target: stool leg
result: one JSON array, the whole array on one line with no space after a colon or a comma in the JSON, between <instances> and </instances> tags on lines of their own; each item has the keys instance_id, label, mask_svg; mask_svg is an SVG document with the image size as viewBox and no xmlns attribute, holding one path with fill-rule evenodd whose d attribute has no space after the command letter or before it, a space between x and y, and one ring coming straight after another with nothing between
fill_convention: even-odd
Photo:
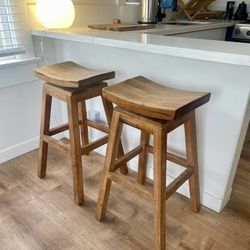
<instances>
[{"instance_id":1,"label":"stool leg","mask_svg":"<svg viewBox=\"0 0 250 250\"><path fill-rule=\"evenodd\" d=\"M107 207L108 200L111 186L111 181L109 178L109 172L115 171L114 167L117 156L120 139L122 128L122 124L119 120L119 113L115 111L113 115L111 124L110 129L109 139L108 141L106 157L105 156L104 171L100 187L99 194L96 211L96 219L100 221L104 219Z\"/></svg>"},{"instance_id":2,"label":"stool leg","mask_svg":"<svg viewBox=\"0 0 250 250\"><path fill-rule=\"evenodd\" d=\"M79 102L78 106L79 110L79 118L81 122L82 120L81 129L81 134L82 142L82 146L89 144L89 142L88 127L86 123L87 118L86 101L84 100L83 102Z\"/></svg>"},{"instance_id":3,"label":"stool leg","mask_svg":"<svg viewBox=\"0 0 250 250\"><path fill-rule=\"evenodd\" d=\"M147 149L149 142L150 138L150 134L144 131L141 131L141 139L140 144L143 148L143 150L139 156L138 173L137 178L137 182L143 185L145 183L146 175L147 166L148 154L148 147Z\"/></svg>"},{"instance_id":4,"label":"stool leg","mask_svg":"<svg viewBox=\"0 0 250 250\"><path fill-rule=\"evenodd\" d=\"M81 146L80 137L79 126L79 122L78 103L74 100L72 96L71 96L67 98L68 113L69 125L70 140L71 148L71 155L72 167L73 177L74 195L75 204L80 205L84 202L83 183L82 162L81 157Z\"/></svg>"},{"instance_id":5,"label":"stool leg","mask_svg":"<svg viewBox=\"0 0 250 250\"><path fill-rule=\"evenodd\" d=\"M43 135L47 135L49 131L50 127L51 108L52 98L51 96L47 95L45 87L43 88L42 107L41 118L40 137L39 157L38 166L38 175L40 178L44 178L46 175L47 162L48 148L48 143L43 140Z\"/></svg>"},{"instance_id":6,"label":"stool leg","mask_svg":"<svg viewBox=\"0 0 250 250\"><path fill-rule=\"evenodd\" d=\"M166 143L167 139L166 132L161 128L157 128L154 134L154 237L155 241L154 242L156 250L165 250L165 228L166 224L165 217L165 206L166 198L165 200L166 190L166 156L167 148Z\"/></svg>"},{"instance_id":7,"label":"stool leg","mask_svg":"<svg viewBox=\"0 0 250 250\"><path fill-rule=\"evenodd\" d=\"M104 98L102 96L102 100L106 115L109 126L111 125L112 116L113 112L113 107L112 103L108 101ZM118 148L118 152L117 156L120 157L124 155L124 151L121 140L120 140ZM128 173L128 171L127 164L125 164L120 167L120 172L125 175L129 174Z\"/></svg>"},{"instance_id":8,"label":"stool leg","mask_svg":"<svg viewBox=\"0 0 250 250\"><path fill-rule=\"evenodd\" d=\"M191 205L192 211L196 212L196 213L200 211L200 200L199 183L198 168L197 149L196 128L195 116L195 112L193 111L192 115L191 113L191 118L184 124L185 128L186 148L187 154L187 158L188 166L193 168L194 170L194 174L190 177L189 181L189 185L191 201Z\"/></svg>"}]
</instances>

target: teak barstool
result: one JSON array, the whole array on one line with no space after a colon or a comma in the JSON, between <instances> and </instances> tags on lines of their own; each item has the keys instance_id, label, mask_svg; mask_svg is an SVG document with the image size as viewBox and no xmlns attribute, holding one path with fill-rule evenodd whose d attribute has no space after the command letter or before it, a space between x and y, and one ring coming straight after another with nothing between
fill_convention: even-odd
<instances>
[{"instance_id":1,"label":"teak barstool","mask_svg":"<svg viewBox=\"0 0 250 250\"><path fill-rule=\"evenodd\" d=\"M71 155L73 177L74 195L75 203L81 205L84 200L83 184L82 163L81 156L86 155L91 151L107 143L108 139L108 135L100 139L90 143L88 133L88 126L109 134L109 128L99 123L87 119L86 110L86 100L94 97L101 96L102 90L108 84L102 81L114 78L115 72L105 72L89 69L72 62L64 62L62 63L46 66L35 69L35 74L41 79L46 81L43 88L43 96L41 122L40 140L39 159L38 176L43 179L46 175L46 171L48 148L48 144L70 155ZM50 128L50 123L52 96L67 103L68 113L68 118L69 122L58 127ZM66 144L52 137L53 136L69 129L70 139L70 144ZM108 123L110 123L114 106L104 99L102 99L107 118ZM121 170L124 175L128 172L125 164ZM119 154L123 156L123 149L121 143L119 146Z\"/></svg>"},{"instance_id":2,"label":"teak barstool","mask_svg":"<svg viewBox=\"0 0 250 250\"><path fill-rule=\"evenodd\" d=\"M210 93L200 93L183 91L170 88L151 81L140 76L103 89L103 95L105 99L118 105L114 110L111 125L106 158L105 157L104 172L100 189L96 214L96 219L101 220L104 218L106 210L112 181L116 182L129 190L134 192L148 200L153 201L154 205L154 225L155 249L165 249L165 202L185 181L189 180L191 203L192 210L197 213L200 209L199 184L198 175L196 134L195 119L195 109L209 101L210 97ZM123 156L117 159L118 147L123 123L141 130L141 140L140 145ZM187 155L187 160L175 155L167 152L167 134L184 123L185 128L185 132ZM139 153L138 177L136 182L128 181L128 177L123 176L115 172L121 165L135 157ZM166 159L181 165L187 169L169 185L166 188ZM147 157L147 152L154 153L154 178L153 191L148 190L144 185L146 173ZM149 143L149 138L152 133L154 141L153 148Z\"/></svg>"}]
</instances>

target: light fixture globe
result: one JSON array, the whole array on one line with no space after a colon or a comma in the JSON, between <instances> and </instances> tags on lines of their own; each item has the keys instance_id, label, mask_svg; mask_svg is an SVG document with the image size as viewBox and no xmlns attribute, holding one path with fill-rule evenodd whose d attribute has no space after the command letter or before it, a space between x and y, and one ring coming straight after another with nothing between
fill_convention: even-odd
<instances>
[{"instance_id":1,"label":"light fixture globe","mask_svg":"<svg viewBox=\"0 0 250 250\"><path fill-rule=\"evenodd\" d=\"M73 24L75 17L75 9L73 4L71 0L37 0L37 6L36 4L38 18L45 27L51 29L64 29L68 28Z\"/></svg>"}]
</instances>

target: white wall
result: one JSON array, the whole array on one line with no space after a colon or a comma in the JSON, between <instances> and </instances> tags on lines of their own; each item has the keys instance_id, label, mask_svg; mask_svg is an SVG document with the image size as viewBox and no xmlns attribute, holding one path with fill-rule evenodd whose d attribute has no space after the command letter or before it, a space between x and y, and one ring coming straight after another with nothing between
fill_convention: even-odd
<instances>
[{"instance_id":1,"label":"white wall","mask_svg":"<svg viewBox=\"0 0 250 250\"><path fill-rule=\"evenodd\" d=\"M39 117L41 89L41 85L37 82L31 81L33 82L24 82L24 83L9 87L0 89L0 112L1 116L0 129L0 163L6 161L29 151L37 146L37 140L39 125ZM12 74L16 74L15 72L15 68L9 70Z\"/></svg>"},{"instance_id":2,"label":"white wall","mask_svg":"<svg viewBox=\"0 0 250 250\"><path fill-rule=\"evenodd\" d=\"M42 83L38 81L34 81L30 82L27 82L9 87L0 89L0 112L1 116L0 123L0 164L32 150L38 148L40 125L41 99L42 91ZM53 107L52 124L59 124L61 121L61 105L57 105ZM15 71L15 68L9 71Z\"/></svg>"},{"instance_id":3,"label":"white wall","mask_svg":"<svg viewBox=\"0 0 250 250\"><path fill-rule=\"evenodd\" d=\"M33 68L38 67L38 63L28 63L20 65L0 67L0 112L1 116L0 121L0 163L4 162L30 151L38 147L38 143L40 127L41 100L42 92L42 82L39 82L35 76L34 77ZM55 101L53 106L52 119L52 124L55 125L60 123L62 119L61 108L61 104ZM48 63L54 63L55 59L53 45L52 41L49 47L44 50L47 55ZM36 47L36 51L40 56L40 51ZM39 48L40 46L40 40L39 42Z\"/></svg>"}]
</instances>

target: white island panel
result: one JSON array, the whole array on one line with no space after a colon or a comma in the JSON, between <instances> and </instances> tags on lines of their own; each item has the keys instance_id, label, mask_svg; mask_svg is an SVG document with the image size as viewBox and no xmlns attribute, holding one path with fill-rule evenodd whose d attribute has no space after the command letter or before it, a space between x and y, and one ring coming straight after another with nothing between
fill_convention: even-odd
<instances>
[{"instance_id":1,"label":"white island panel","mask_svg":"<svg viewBox=\"0 0 250 250\"><path fill-rule=\"evenodd\" d=\"M247 114L249 107L249 94L250 90L249 75L250 56L249 45L236 46L236 44L196 39L167 37L152 35L146 35L135 32L122 33L100 32L87 30L83 36L79 33L48 32L44 35L52 38L44 39L46 49L46 43L54 42L57 61L71 60L89 67L100 69L115 70L117 74L116 79L110 82L112 84L137 75L142 75L160 83L177 88L195 91L208 91L212 93L211 101L197 111L197 122L202 204L216 211L220 211L226 203L230 197L232 177L236 169L246 127L249 120ZM169 149L184 155L184 141L182 128L170 134ZM125 129L124 138L126 150L137 145L139 136L135 129ZM168 171L169 181L179 173L180 168L176 168L173 164L169 164ZM103 110L98 99L90 103L91 108ZM188 196L187 185L178 191ZM40 38L34 38L38 52ZM152 177L152 166L150 161L148 175ZM39 36L39 31L33 31L34 36ZM98 136L93 133L93 137ZM105 153L104 149L100 152Z\"/></svg>"}]
</instances>

